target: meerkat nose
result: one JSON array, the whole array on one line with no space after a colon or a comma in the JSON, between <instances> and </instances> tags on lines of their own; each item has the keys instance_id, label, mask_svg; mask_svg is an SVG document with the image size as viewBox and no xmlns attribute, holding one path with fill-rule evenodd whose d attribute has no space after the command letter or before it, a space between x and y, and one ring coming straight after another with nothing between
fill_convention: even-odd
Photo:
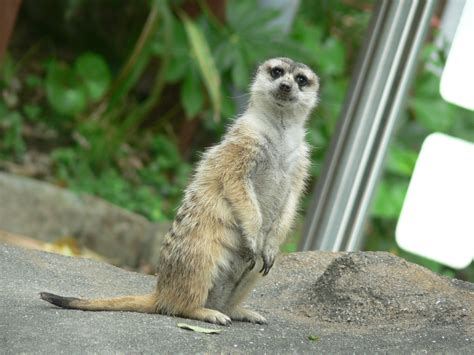
<instances>
[{"instance_id":1,"label":"meerkat nose","mask_svg":"<svg viewBox=\"0 0 474 355\"><path fill-rule=\"evenodd\" d=\"M286 92L290 92L291 90L291 86L290 84L286 82L282 82L281 84L280 82L279 88L281 91Z\"/></svg>"}]
</instances>

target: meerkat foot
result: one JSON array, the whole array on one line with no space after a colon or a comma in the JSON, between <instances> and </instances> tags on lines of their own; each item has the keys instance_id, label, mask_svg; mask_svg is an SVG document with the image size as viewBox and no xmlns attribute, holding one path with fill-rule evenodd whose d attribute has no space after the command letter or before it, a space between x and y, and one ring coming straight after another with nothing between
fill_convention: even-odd
<instances>
[{"instance_id":1,"label":"meerkat foot","mask_svg":"<svg viewBox=\"0 0 474 355\"><path fill-rule=\"evenodd\" d=\"M240 307L236 307L230 314L231 319L233 320L242 321L260 324L267 324L267 320L262 316L258 313L254 311Z\"/></svg>"},{"instance_id":2,"label":"meerkat foot","mask_svg":"<svg viewBox=\"0 0 474 355\"><path fill-rule=\"evenodd\" d=\"M216 310L205 308L198 308L191 311L186 312L181 315L184 317L199 320L211 323L223 325L229 325L233 322L230 317Z\"/></svg>"}]
</instances>

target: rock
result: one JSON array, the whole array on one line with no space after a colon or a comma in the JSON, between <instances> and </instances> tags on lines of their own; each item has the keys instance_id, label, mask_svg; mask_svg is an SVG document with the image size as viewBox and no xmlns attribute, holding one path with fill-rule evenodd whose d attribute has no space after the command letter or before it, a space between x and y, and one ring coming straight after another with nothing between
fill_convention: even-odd
<instances>
[{"instance_id":1,"label":"rock","mask_svg":"<svg viewBox=\"0 0 474 355\"><path fill-rule=\"evenodd\" d=\"M115 312L87 312L57 308L39 299L38 292L45 291L78 297L102 297L146 293L153 289L155 282L154 277L125 271L99 262L0 245L0 298L0 345L3 353L204 353L235 353L377 353L472 353L474 338L474 284L440 277L423 268L386 253L342 253L314 252L296 253L282 256L275 266L252 293L247 305L263 314L269 321L268 326L236 322L227 328L191 320L157 315ZM217 335L206 335L177 328L176 323L184 323L223 330Z\"/></svg>"},{"instance_id":2,"label":"rock","mask_svg":"<svg viewBox=\"0 0 474 355\"><path fill-rule=\"evenodd\" d=\"M309 291L311 303L315 305L310 312L311 316L333 322L353 322L359 324L369 324L377 321L410 323L415 320L419 323L453 324L467 316L467 309L471 306L464 300L457 297L459 291L448 279L444 279L424 268L407 262L387 253L360 253L342 255L333 261Z\"/></svg>"},{"instance_id":3,"label":"rock","mask_svg":"<svg viewBox=\"0 0 474 355\"><path fill-rule=\"evenodd\" d=\"M69 236L75 237L81 244L112 260L114 264L136 268L140 262L156 263L163 236L169 228L169 224L153 224L143 217L120 208L98 198L87 195L79 195L44 182L9 174L0 173L0 229L50 242L62 237Z\"/></svg>"}]
</instances>

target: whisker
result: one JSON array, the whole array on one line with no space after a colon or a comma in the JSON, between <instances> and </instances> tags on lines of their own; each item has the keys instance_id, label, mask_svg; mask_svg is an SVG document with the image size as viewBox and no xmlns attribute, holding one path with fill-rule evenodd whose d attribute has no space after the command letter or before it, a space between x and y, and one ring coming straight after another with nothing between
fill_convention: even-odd
<instances>
[{"instance_id":1,"label":"whisker","mask_svg":"<svg viewBox=\"0 0 474 355\"><path fill-rule=\"evenodd\" d=\"M240 95L228 95L227 98L234 99L241 98L250 97L251 94L249 93L244 93Z\"/></svg>"}]
</instances>

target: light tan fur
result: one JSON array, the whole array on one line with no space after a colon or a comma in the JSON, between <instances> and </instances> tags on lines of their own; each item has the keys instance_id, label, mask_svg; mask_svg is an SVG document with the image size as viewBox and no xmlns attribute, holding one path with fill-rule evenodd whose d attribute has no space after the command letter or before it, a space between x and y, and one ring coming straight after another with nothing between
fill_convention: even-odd
<instances>
[{"instance_id":1,"label":"light tan fur","mask_svg":"<svg viewBox=\"0 0 474 355\"><path fill-rule=\"evenodd\" d=\"M158 265L158 279L156 289L152 294L140 296L130 296L99 300L85 300L42 293L41 297L47 301L62 307L96 311L100 310L131 311L172 315L196 319L219 324L229 324L231 319L265 324L265 318L257 313L240 306L258 279L270 271L281 243L290 229L296 213L298 201L304 188L309 163L308 154L309 150L304 138L304 124L310 112L317 102L318 78L308 67L286 58L276 58L267 61L260 66L252 85L249 106L245 113L236 119L221 142L207 151L198 165L170 230L165 237Z\"/></svg>"}]
</instances>

